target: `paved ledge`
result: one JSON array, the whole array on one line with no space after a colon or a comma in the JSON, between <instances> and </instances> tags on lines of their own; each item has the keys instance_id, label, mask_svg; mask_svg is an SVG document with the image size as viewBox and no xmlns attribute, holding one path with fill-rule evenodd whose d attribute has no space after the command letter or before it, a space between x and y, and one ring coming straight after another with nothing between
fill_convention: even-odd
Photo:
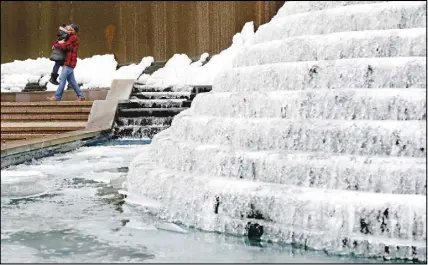
<instances>
[{"instance_id":1,"label":"paved ledge","mask_svg":"<svg viewBox=\"0 0 428 265\"><path fill-rule=\"evenodd\" d=\"M0 106L3 107L71 107L91 107L93 103L93 101L42 101L30 102L26 101L28 102L0 102Z\"/></svg>"},{"instance_id":2,"label":"paved ledge","mask_svg":"<svg viewBox=\"0 0 428 265\"><path fill-rule=\"evenodd\" d=\"M110 133L110 129L106 130L94 130L82 129L84 130L73 131L59 134L51 135L41 138L14 141L9 143L2 143L1 148L1 169L8 166L22 163L29 160L36 159L51 155L60 152L67 152L75 149L85 144L89 141L95 141L101 138L109 138Z\"/></svg>"},{"instance_id":3,"label":"paved ledge","mask_svg":"<svg viewBox=\"0 0 428 265\"><path fill-rule=\"evenodd\" d=\"M65 129L69 127L72 128L78 127L82 129L86 126L87 122L53 122L48 121L44 122L28 122L24 123L10 122L1 122L1 127L10 127L17 128L22 129L20 128L36 127L45 128L48 130L50 130Z\"/></svg>"},{"instance_id":4,"label":"paved ledge","mask_svg":"<svg viewBox=\"0 0 428 265\"><path fill-rule=\"evenodd\" d=\"M7 143L2 143L1 148L1 156L15 154L20 152L24 152L31 151L35 149L47 147L72 141L85 139L100 135L102 135L106 131L98 130L91 130L81 129L83 130L72 131L59 134L51 135L47 136L43 138L38 138L27 140L20 140Z\"/></svg>"},{"instance_id":5,"label":"paved ledge","mask_svg":"<svg viewBox=\"0 0 428 265\"><path fill-rule=\"evenodd\" d=\"M1 93L1 102L29 102L42 101L46 101L46 97L54 96L56 91L36 91L34 92L5 92ZM99 88L95 89L82 90L82 91L87 101L101 100L106 99L107 95L110 88ZM64 90L62 101L74 101L77 97L74 90Z\"/></svg>"}]
</instances>

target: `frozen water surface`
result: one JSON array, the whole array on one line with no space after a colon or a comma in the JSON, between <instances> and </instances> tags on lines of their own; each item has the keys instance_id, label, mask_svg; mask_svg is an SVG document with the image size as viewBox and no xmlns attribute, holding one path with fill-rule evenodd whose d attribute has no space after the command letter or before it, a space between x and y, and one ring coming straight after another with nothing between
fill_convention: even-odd
<instances>
[{"instance_id":1,"label":"frozen water surface","mask_svg":"<svg viewBox=\"0 0 428 265\"><path fill-rule=\"evenodd\" d=\"M106 146L84 147L70 153L62 154L2 170L1 223L1 262L60 262L64 263L83 262L335 262L365 262L365 260L334 256L329 256L321 252L310 251L263 242L250 242L246 238L203 232L161 220L146 212L144 208L133 203L124 201L122 184L131 160L138 154L146 153L148 145L125 145L133 142L138 144L140 141L123 140L114 142ZM28 187L37 182L43 188L35 193L28 192ZM14 193L10 192L12 184ZM371 263L376 260L366 260Z\"/></svg>"}]
</instances>

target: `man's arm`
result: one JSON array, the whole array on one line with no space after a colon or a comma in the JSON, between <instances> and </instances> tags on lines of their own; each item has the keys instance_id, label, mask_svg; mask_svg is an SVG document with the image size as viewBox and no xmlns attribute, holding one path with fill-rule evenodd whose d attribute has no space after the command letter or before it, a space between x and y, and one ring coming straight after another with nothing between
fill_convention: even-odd
<instances>
[{"instance_id":1,"label":"man's arm","mask_svg":"<svg viewBox=\"0 0 428 265\"><path fill-rule=\"evenodd\" d=\"M62 43L57 42L53 44L54 47L64 51L68 51L71 50L71 49L73 45L74 39L73 37L70 37L66 42Z\"/></svg>"}]
</instances>

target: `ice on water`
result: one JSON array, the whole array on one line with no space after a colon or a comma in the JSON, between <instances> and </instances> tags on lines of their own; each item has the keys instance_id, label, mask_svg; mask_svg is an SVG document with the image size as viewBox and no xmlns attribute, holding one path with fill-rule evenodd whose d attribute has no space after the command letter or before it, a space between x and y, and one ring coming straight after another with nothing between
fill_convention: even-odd
<instances>
[{"instance_id":1,"label":"ice on water","mask_svg":"<svg viewBox=\"0 0 428 265\"><path fill-rule=\"evenodd\" d=\"M152 211L167 222L177 222L205 230L222 232L243 236L248 222L265 226L262 239L295 244L332 253L426 261L426 6L426 2L348 1L325 1L319 2L287 1L272 21L260 27L233 59L232 64L214 77L213 92L197 95L190 108L175 117L170 128L155 136L148 154L141 154L132 161L128 175L129 200L138 201L145 197L159 203Z\"/></svg>"},{"instance_id":2,"label":"ice on water","mask_svg":"<svg viewBox=\"0 0 428 265\"><path fill-rule=\"evenodd\" d=\"M1 181L1 196L20 197L24 197L33 196L45 192L47 188L45 184L44 186L43 180L45 176L42 172L36 171L6 171L2 172Z\"/></svg>"}]
</instances>

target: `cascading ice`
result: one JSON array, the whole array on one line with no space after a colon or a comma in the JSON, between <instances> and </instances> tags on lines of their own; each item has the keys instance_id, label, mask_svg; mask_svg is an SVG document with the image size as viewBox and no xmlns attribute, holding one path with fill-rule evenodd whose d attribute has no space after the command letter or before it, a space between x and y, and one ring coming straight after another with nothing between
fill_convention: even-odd
<instances>
[{"instance_id":1,"label":"cascading ice","mask_svg":"<svg viewBox=\"0 0 428 265\"><path fill-rule=\"evenodd\" d=\"M128 176L129 199L134 201L156 200L157 206L153 213L169 222L175 222L205 230L254 237L254 230L263 227L260 239L287 243L337 254L351 254L369 257L426 261L426 2L348 1L287 1L272 20L258 29L252 42L234 58L233 68L224 70L215 77L212 92L199 95L195 98L190 109L175 116L171 127L155 136L148 154L142 154L133 159Z\"/></svg>"}]
</instances>

